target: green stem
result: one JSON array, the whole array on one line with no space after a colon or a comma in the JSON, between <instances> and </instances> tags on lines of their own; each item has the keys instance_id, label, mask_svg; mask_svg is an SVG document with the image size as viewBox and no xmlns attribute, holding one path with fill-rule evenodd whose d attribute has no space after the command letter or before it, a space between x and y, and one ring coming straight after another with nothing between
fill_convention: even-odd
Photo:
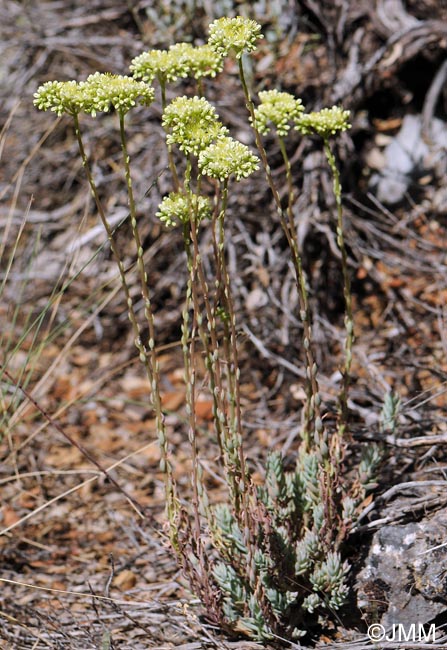
<instances>
[{"instance_id":1,"label":"green stem","mask_svg":"<svg viewBox=\"0 0 447 650\"><path fill-rule=\"evenodd\" d=\"M200 320L196 303L193 299L193 286L195 282L195 271L193 259L191 252L191 240L188 234L188 224L183 224L183 236L187 259L187 265L189 273L187 285L185 306L183 312L182 335L182 346L184 366L184 374L186 390L186 408L188 420L188 436L192 452L192 472L191 476L193 493L192 501L194 520L194 541L198 556L203 562L201 541L200 510L200 494L204 491L198 487L200 482L197 440L196 403L196 357L195 342L198 319ZM190 227L193 228L196 217L193 212L192 206L190 206ZM189 311L192 304L193 308L193 315L190 332L189 321Z\"/></svg>"},{"instance_id":2,"label":"green stem","mask_svg":"<svg viewBox=\"0 0 447 650\"><path fill-rule=\"evenodd\" d=\"M231 284L225 257L225 238L224 223L228 199L228 178L223 183L221 208L218 218L218 262L221 277L226 316L224 322L226 354L228 369L230 412L230 435L239 457L239 465L238 470L244 486L243 495L248 495L248 477L246 469L242 443L242 422L240 388L240 373L237 344L236 319L231 291Z\"/></svg>"},{"instance_id":3,"label":"green stem","mask_svg":"<svg viewBox=\"0 0 447 650\"><path fill-rule=\"evenodd\" d=\"M147 344L140 352L140 357L146 369L151 386L152 399L156 418L156 427L162 455L165 467L165 475L168 511L171 530L171 535L176 535L177 531L176 514L176 502L174 484L171 467L168 458L168 445L161 402L159 365L155 348L155 325L148 283L148 279L144 263L144 253L138 228L136 212L136 205L134 197L130 166L130 158L127 148L127 140L125 132L125 116L124 112L119 112L119 118L120 136L128 198L131 228L137 251L137 267L140 281L140 285L144 306L144 315L148 325L149 335Z\"/></svg>"},{"instance_id":4,"label":"green stem","mask_svg":"<svg viewBox=\"0 0 447 650\"><path fill-rule=\"evenodd\" d=\"M166 144L168 156L168 163L172 177L175 192L179 192L180 184L177 171L174 160L172 148L171 144L167 143ZM157 76L160 86L161 94L162 114L165 109L167 104L166 95L166 78L161 74Z\"/></svg>"},{"instance_id":5,"label":"green stem","mask_svg":"<svg viewBox=\"0 0 447 650\"><path fill-rule=\"evenodd\" d=\"M321 400L317 375L317 366L314 356L312 342L311 319L306 280L301 258L298 249L298 240L293 211L293 206L295 198L291 166L283 138L278 135L278 141L285 166L288 189L287 222L283 227L287 226L287 232L290 233L289 244L292 251L299 289L300 301L300 314L303 327L303 344L306 360L306 393L307 397L304 414L304 427L303 436L308 450L310 447L310 431L312 422L314 422L317 437L323 434L323 428L320 410Z\"/></svg>"},{"instance_id":6,"label":"green stem","mask_svg":"<svg viewBox=\"0 0 447 650\"><path fill-rule=\"evenodd\" d=\"M295 190L293 182L292 174L292 170L290 161L285 144L284 138L278 134L278 141L280 149L284 163L286 171L286 176L288 191L288 200L287 213L290 221L294 227L294 222L292 218L292 208L295 202Z\"/></svg>"},{"instance_id":7,"label":"green stem","mask_svg":"<svg viewBox=\"0 0 447 650\"><path fill-rule=\"evenodd\" d=\"M348 264L348 257L345 244L343 220L343 214L341 194L342 194L339 171L336 162L335 157L331 149L328 138L324 138L324 149L326 157L330 167L333 178L333 187L337 210L337 225L336 230L337 238L337 242L341 255L345 309L345 322L346 336L344 348L345 348L345 355L344 366L342 372L342 385L339 396L339 433L342 435L348 431L348 395L351 376L350 375L352 360L352 354L354 339L354 323L352 305L351 281Z\"/></svg>"},{"instance_id":8,"label":"green stem","mask_svg":"<svg viewBox=\"0 0 447 650\"><path fill-rule=\"evenodd\" d=\"M140 328L137 321L132 300L126 278L124 266L117 247L113 237L113 232L107 220L96 186L85 150L80 129L79 118L76 113L73 117L76 137L82 162L93 197L103 226L106 232L110 247L115 258L118 268L121 281L125 295L130 320L135 336L135 344L141 356L145 357L145 348L140 337Z\"/></svg>"},{"instance_id":9,"label":"green stem","mask_svg":"<svg viewBox=\"0 0 447 650\"><path fill-rule=\"evenodd\" d=\"M242 419L240 389L240 373L237 344L236 317L232 298L230 278L225 257L225 217L228 201L228 178L221 185L221 208L215 215L213 222L213 238L217 264L216 277L216 300L221 303L220 311L223 322L224 334L223 346L227 370L227 377L228 385L227 390L230 414L228 432L226 431L225 449L227 458L226 473L226 478L230 485L232 501L236 518L243 533L248 552L247 562L249 568L248 572L250 583L254 590L258 584L258 577L254 567L254 560L256 549L255 530L256 524L252 516L251 498L255 498L251 485L243 445Z\"/></svg>"},{"instance_id":10,"label":"green stem","mask_svg":"<svg viewBox=\"0 0 447 650\"><path fill-rule=\"evenodd\" d=\"M227 467L227 455L225 449L225 432L228 427L228 421L225 403L225 394L221 360L219 354L220 347L216 324L216 313L211 304L209 289L200 252L197 228L191 215L190 231L184 230L184 240L187 253L190 257L192 287L192 301L197 318L197 325L199 334L204 350L206 367L209 379L209 387L213 402L213 415L221 456ZM185 184L189 183L189 178L188 164L185 176ZM201 313L202 299L205 310L204 318ZM200 189L200 177L197 184Z\"/></svg>"},{"instance_id":11,"label":"green stem","mask_svg":"<svg viewBox=\"0 0 447 650\"><path fill-rule=\"evenodd\" d=\"M288 218L285 216L280 197L274 181L260 134L257 128L253 102L246 82L242 59L239 59L239 73L255 137L256 144L266 176L267 182L271 191L277 210L282 228L285 234L292 256L300 307L300 316L303 327L303 342L306 360L306 371L307 401L305 406L302 439L307 450L312 446L311 433L311 426L314 422L314 435L315 441L318 445L322 437L325 441L326 436L319 410L321 399L319 393L317 378L318 369L313 351L310 314L307 289L301 256L299 252L297 239L292 210L292 199L289 194ZM289 167L289 183L291 180L290 162L286 162Z\"/></svg>"}]
</instances>

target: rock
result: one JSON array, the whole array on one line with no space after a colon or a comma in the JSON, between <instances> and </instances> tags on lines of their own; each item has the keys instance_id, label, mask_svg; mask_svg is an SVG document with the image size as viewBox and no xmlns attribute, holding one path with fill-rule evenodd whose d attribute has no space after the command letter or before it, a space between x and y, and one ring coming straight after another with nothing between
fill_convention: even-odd
<instances>
[{"instance_id":1,"label":"rock","mask_svg":"<svg viewBox=\"0 0 447 650\"><path fill-rule=\"evenodd\" d=\"M364 613L367 623L380 623L387 629L394 625L426 624L447 609L447 510L442 510L416 523L411 523L404 525L386 525L375 533L364 567L357 577L356 583L358 607Z\"/></svg>"},{"instance_id":2,"label":"rock","mask_svg":"<svg viewBox=\"0 0 447 650\"><path fill-rule=\"evenodd\" d=\"M447 124L441 120L436 118L431 119L429 133L425 135L421 115L405 115L400 130L383 151L384 166L380 169L379 173L373 174L370 180L370 186L375 192L379 201L389 205L395 204L402 200L408 188L415 173L419 175L437 167L441 158L446 159L447 141ZM369 155L375 161L379 161L380 152L373 149Z\"/></svg>"}]
</instances>

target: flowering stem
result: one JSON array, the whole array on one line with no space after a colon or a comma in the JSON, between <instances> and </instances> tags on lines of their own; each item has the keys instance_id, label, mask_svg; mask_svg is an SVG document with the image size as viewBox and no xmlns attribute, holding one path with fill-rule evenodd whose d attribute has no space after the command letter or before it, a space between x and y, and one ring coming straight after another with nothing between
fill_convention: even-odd
<instances>
[{"instance_id":1,"label":"flowering stem","mask_svg":"<svg viewBox=\"0 0 447 650\"><path fill-rule=\"evenodd\" d=\"M287 211L289 219L294 228L292 209L295 199L295 193L292 176L292 172L290 160L287 152L284 139L282 136L278 135L278 141L280 149L283 159L286 171L286 176L288 191L288 206Z\"/></svg>"},{"instance_id":2,"label":"flowering stem","mask_svg":"<svg viewBox=\"0 0 447 650\"><path fill-rule=\"evenodd\" d=\"M168 158L168 163L172 177L174 187L174 191L178 192L180 184L173 156L172 144L166 143ZM161 98L162 112L163 113L165 109L167 104L166 95L166 81L165 77L161 75L157 75L158 80L160 85L161 94Z\"/></svg>"},{"instance_id":3,"label":"flowering stem","mask_svg":"<svg viewBox=\"0 0 447 650\"><path fill-rule=\"evenodd\" d=\"M321 400L317 375L317 368L311 345L311 320L305 274L303 270L301 257L298 251L298 240L293 213L294 191L290 162L283 137L278 135L280 149L285 166L288 189L288 198L287 215L288 219L287 228L290 233L290 244L293 252L301 297L301 318L303 325L303 345L305 350L307 370L306 375L306 389L307 397L304 416L304 437L309 437L311 421L315 422L316 434L322 434L320 407Z\"/></svg>"},{"instance_id":4,"label":"flowering stem","mask_svg":"<svg viewBox=\"0 0 447 650\"><path fill-rule=\"evenodd\" d=\"M196 389L195 344L198 316L198 305L192 299L196 273L191 252L191 242L188 232L188 225L184 224L183 233L189 273L185 305L183 313L182 336L182 344L186 391L186 408L188 419L188 437L192 452L192 467L191 480L193 493L192 500L194 519L194 540L197 553L200 559L204 560L202 556L200 514L199 466L196 430L197 426L196 417ZM191 205L190 210L191 218L190 227L194 229L196 216ZM191 327L189 332L189 310L193 304L193 314Z\"/></svg>"},{"instance_id":5,"label":"flowering stem","mask_svg":"<svg viewBox=\"0 0 447 650\"><path fill-rule=\"evenodd\" d=\"M221 361L219 357L219 343L216 326L216 315L209 298L209 288L206 279L199 247L197 230L194 223L190 223L189 232L184 229L184 242L192 265L191 272L191 282L192 300L197 317L197 324L199 333L205 353L206 366L209 376L209 385L213 401L213 414L220 451L223 460L228 466L225 440L225 430L228 426L224 398L224 389L223 385ZM199 291L203 298L207 323L206 327L200 311L200 302ZM192 252L188 251L191 246Z\"/></svg>"},{"instance_id":6,"label":"flowering stem","mask_svg":"<svg viewBox=\"0 0 447 650\"><path fill-rule=\"evenodd\" d=\"M298 247L298 243L292 210L292 196L290 196L291 178L290 164L284 146L281 150L285 160L289 186L289 201L286 219L281 203L281 199L275 185L260 134L257 128L253 102L246 82L242 59L239 59L239 73L255 136L256 145L259 152L266 176L267 182L272 193L282 227L287 239L292 256L300 305L300 316L303 327L303 343L306 360L306 390L307 398L305 408L302 436L305 446L308 450L312 445L311 438L311 426L313 421L315 429L314 434L318 442L320 436L325 436L323 425L319 410L321 400L317 379L317 367L313 351L310 314L306 282L300 253Z\"/></svg>"},{"instance_id":7,"label":"flowering stem","mask_svg":"<svg viewBox=\"0 0 447 650\"><path fill-rule=\"evenodd\" d=\"M223 345L227 369L228 385L228 397L230 409L230 418L225 448L227 459L227 480L230 479L232 498L235 514L244 536L244 540L248 550L247 562L253 569L255 549L253 522L251 515L250 499L252 491L244 453L240 391L240 373L237 344L236 319L231 291L231 284L225 257L225 232L224 225L228 199L228 189L229 179L227 178L221 183L221 196L220 211L216 211L213 223L213 237L217 264L216 283L216 305L221 301L220 315L223 321L224 335ZM252 585L257 584L256 571L249 571Z\"/></svg>"},{"instance_id":8,"label":"flowering stem","mask_svg":"<svg viewBox=\"0 0 447 650\"><path fill-rule=\"evenodd\" d=\"M224 242L225 235L224 230L224 221L228 198L228 178L223 182L221 210L218 217L218 227L219 231L218 238L218 261L221 272L223 294L226 310L226 317L224 321L225 337L225 343L230 345L230 349L227 349L227 355L229 386L229 394L231 409L231 435L235 438L234 442L239 453L241 478L245 486L244 495L247 491L247 477L245 465L245 459L242 446L242 422L240 392L240 372L236 336L236 318L232 299L230 279L225 259Z\"/></svg>"},{"instance_id":9,"label":"flowering stem","mask_svg":"<svg viewBox=\"0 0 447 650\"><path fill-rule=\"evenodd\" d=\"M96 204L100 219L106 232L110 247L117 263L121 281L125 294L126 302L129 314L129 319L133 327L135 338L135 344L140 354L144 352L144 347L140 338L140 328L138 324L134 310L133 303L127 283L124 266L113 237L113 232L106 218L91 170L89 162L85 150L80 129L79 116L75 113L73 117L75 129L75 133L83 166L90 186L91 192Z\"/></svg>"},{"instance_id":10,"label":"flowering stem","mask_svg":"<svg viewBox=\"0 0 447 650\"><path fill-rule=\"evenodd\" d=\"M340 176L334 155L331 149L328 138L323 138L324 144L324 149L333 177L333 187L337 210L337 243L340 249L342 265L344 298L345 304L345 327L346 331L345 348L345 357L344 366L342 372L342 385L339 396L339 432L342 436L347 431L348 423L348 394L350 382L350 375L352 360L352 353L354 338L354 325L352 305L351 286L351 280L348 265L348 258L344 238L343 217Z\"/></svg>"},{"instance_id":11,"label":"flowering stem","mask_svg":"<svg viewBox=\"0 0 447 650\"><path fill-rule=\"evenodd\" d=\"M190 218L189 224L183 224L183 236L189 274L188 278L185 307L183 314L182 337L182 345L184 362L186 393L186 407L189 424L188 436L192 452L192 478L193 497L192 501L194 517L194 523L195 547L202 566L204 559L201 541L200 510L200 496L203 491L200 479L196 430L197 426L196 417L196 353L195 346L198 324L201 320L199 302L193 299L195 295L194 288L196 282L197 270L194 256L191 250L191 239L196 239L196 230L198 219L198 204L194 207L191 202L189 189L191 180L192 162L191 157L187 157L184 184L188 199L189 214ZM190 333L189 330L189 311L192 304L193 314ZM191 238L189 232L195 233Z\"/></svg>"},{"instance_id":12,"label":"flowering stem","mask_svg":"<svg viewBox=\"0 0 447 650\"><path fill-rule=\"evenodd\" d=\"M78 114L74 114L73 117L76 137L82 162L101 221L106 232L111 249L117 263L118 269L126 300L129 318L134 334L134 340L140 359L144 365L154 395L155 380L151 366L149 362L147 350L141 339L140 327L136 316L132 297L127 283L124 266L113 236L113 232L107 220L97 189L83 143L80 127ZM161 416L158 432L168 496L167 503L167 509L170 522L174 522L178 508L176 493L169 462L167 458L167 441L163 426L163 420ZM175 548L177 548L176 540L172 539ZM175 526L171 526L175 532Z\"/></svg>"},{"instance_id":13,"label":"flowering stem","mask_svg":"<svg viewBox=\"0 0 447 650\"><path fill-rule=\"evenodd\" d=\"M148 284L148 279L144 264L144 252L139 233L136 215L136 207L133 190L130 166L130 157L128 153L124 122L125 114L119 110L119 118L120 136L129 206L131 228L137 251L137 267L139 275L141 291L144 305L144 315L148 324L149 334L147 346L143 344L139 347L140 358L146 369L151 386L152 399L156 418L156 428L160 444L162 456L166 466L165 474L168 507L170 514L169 522L175 529L175 498L172 473L168 457L167 439L161 402L159 366L155 348L155 326Z\"/></svg>"},{"instance_id":14,"label":"flowering stem","mask_svg":"<svg viewBox=\"0 0 447 650\"><path fill-rule=\"evenodd\" d=\"M204 86L202 78L198 78L197 81L197 87L198 95L201 97L205 96L204 95Z\"/></svg>"}]
</instances>

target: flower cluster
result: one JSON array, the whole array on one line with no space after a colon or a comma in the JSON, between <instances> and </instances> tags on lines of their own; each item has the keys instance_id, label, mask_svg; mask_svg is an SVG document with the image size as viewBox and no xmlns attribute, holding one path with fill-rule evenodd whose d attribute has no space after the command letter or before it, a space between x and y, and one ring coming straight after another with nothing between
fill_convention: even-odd
<instances>
[{"instance_id":1,"label":"flower cluster","mask_svg":"<svg viewBox=\"0 0 447 650\"><path fill-rule=\"evenodd\" d=\"M223 181L234 175L237 180L247 177L259 168L259 161L258 157L251 153L250 149L242 143L237 141L230 137L225 136L220 138L213 144L211 144L202 151L199 155L198 163L201 173Z\"/></svg>"},{"instance_id":2,"label":"flower cluster","mask_svg":"<svg viewBox=\"0 0 447 650\"><path fill-rule=\"evenodd\" d=\"M156 215L165 226L169 227L173 227L181 223L188 223L191 217L199 223L205 218L210 218L211 214L211 207L210 200L206 197L191 193L172 192L164 198Z\"/></svg>"},{"instance_id":3,"label":"flower cluster","mask_svg":"<svg viewBox=\"0 0 447 650\"><path fill-rule=\"evenodd\" d=\"M169 51L172 56L177 56L182 60L188 75L196 79L199 79L205 76L215 77L223 68L223 59L213 48L208 45L194 46L189 43L179 43L170 47Z\"/></svg>"},{"instance_id":4,"label":"flower cluster","mask_svg":"<svg viewBox=\"0 0 447 650\"><path fill-rule=\"evenodd\" d=\"M296 129L300 131L303 135L314 134L320 135L321 137L326 138L339 132L345 131L351 126L349 123L350 110L345 110L338 106L334 106L330 108L325 108L319 111L301 115L296 121Z\"/></svg>"},{"instance_id":5,"label":"flower cluster","mask_svg":"<svg viewBox=\"0 0 447 650\"><path fill-rule=\"evenodd\" d=\"M214 107L204 98L195 97L189 98L183 96L175 99L164 109L162 125L169 132L167 138L168 144L177 144L183 153L196 155L219 137L227 134L227 129L220 122Z\"/></svg>"},{"instance_id":6,"label":"flower cluster","mask_svg":"<svg viewBox=\"0 0 447 650\"><path fill-rule=\"evenodd\" d=\"M149 50L136 57L131 61L130 70L135 78L151 83L156 77L162 85L168 82L176 81L179 78L185 78L188 74L188 69L183 58L171 50Z\"/></svg>"},{"instance_id":7,"label":"flower cluster","mask_svg":"<svg viewBox=\"0 0 447 650\"><path fill-rule=\"evenodd\" d=\"M78 83L74 81L49 81L40 86L34 96L34 104L41 110L51 110L60 115L64 113L74 116L82 112L88 113L95 116L97 112L107 112L112 107L122 114L126 113L138 103L147 106L154 100L154 91L146 83L136 81L129 77L98 72L89 76L86 81Z\"/></svg>"},{"instance_id":8,"label":"flower cluster","mask_svg":"<svg viewBox=\"0 0 447 650\"><path fill-rule=\"evenodd\" d=\"M89 76L85 82L81 84L85 92L89 94L92 104L92 114L94 115L96 111L108 112L112 107L120 113L125 114L134 106L138 103L145 106L150 105L154 99L154 90L145 83L137 81L129 76L125 76L97 72Z\"/></svg>"},{"instance_id":9,"label":"flower cluster","mask_svg":"<svg viewBox=\"0 0 447 650\"><path fill-rule=\"evenodd\" d=\"M48 81L41 85L34 95L34 105L40 110L50 110L54 112L59 116L65 113L71 115L77 115L82 111L89 112L93 111L90 96L86 93L82 86L75 81Z\"/></svg>"},{"instance_id":10,"label":"flower cluster","mask_svg":"<svg viewBox=\"0 0 447 650\"><path fill-rule=\"evenodd\" d=\"M286 136L290 128L290 122L297 120L304 111L301 99L297 98L286 92L280 92L276 90L264 91L259 93L261 104L255 110L255 115L256 127L261 133L266 134L270 131L270 122L275 127L279 136Z\"/></svg>"},{"instance_id":11,"label":"flower cluster","mask_svg":"<svg viewBox=\"0 0 447 650\"><path fill-rule=\"evenodd\" d=\"M230 52L234 52L237 59L241 59L243 52L250 52L256 50L256 41L262 38L261 27L256 21L240 16L234 18L223 17L216 20L209 26L209 35L208 44L221 56L227 56Z\"/></svg>"},{"instance_id":12,"label":"flower cluster","mask_svg":"<svg viewBox=\"0 0 447 650\"><path fill-rule=\"evenodd\" d=\"M151 50L143 53L132 60L130 69L135 77L150 83L156 77L162 84L191 76L197 79L207 76L215 77L223 68L223 59L210 45L194 46L189 43L178 43L165 50Z\"/></svg>"}]
</instances>

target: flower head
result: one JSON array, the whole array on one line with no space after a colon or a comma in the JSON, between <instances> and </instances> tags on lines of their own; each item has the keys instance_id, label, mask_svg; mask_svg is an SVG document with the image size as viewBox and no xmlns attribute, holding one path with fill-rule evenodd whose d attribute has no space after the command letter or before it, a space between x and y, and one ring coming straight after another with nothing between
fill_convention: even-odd
<instances>
[{"instance_id":1,"label":"flower head","mask_svg":"<svg viewBox=\"0 0 447 650\"><path fill-rule=\"evenodd\" d=\"M85 92L83 86L75 81L48 81L41 85L34 95L34 105L41 110L50 110L57 113L59 116L65 113L71 115L78 115L81 111L92 112L92 103L89 94Z\"/></svg>"},{"instance_id":2,"label":"flower head","mask_svg":"<svg viewBox=\"0 0 447 650\"><path fill-rule=\"evenodd\" d=\"M194 46L189 43L177 43L169 48L169 52L173 55L178 56L183 62L188 75L193 77L199 79L205 76L215 77L217 73L221 72L223 68L223 59L215 50L208 45Z\"/></svg>"},{"instance_id":3,"label":"flower head","mask_svg":"<svg viewBox=\"0 0 447 650\"><path fill-rule=\"evenodd\" d=\"M143 53L135 58L131 61L130 69L136 79L141 79L146 82L152 82L155 77L163 84L167 82L175 81L179 78L185 78L188 74L188 67L182 54L174 50L157 50L153 49Z\"/></svg>"},{"instance_id":4,"label":"flower head","mask_svg":"<svg viewBox=\"0 0 447 650\"><path fill-rule=\"evenodd\" d=\"M219 137L227 133L227 129L221 123L213 106L204 98L195 97L189 98L183 96L175 99L164 109L162 125L169 132L167 138L168 144L177 144L183 153L198 155L200 151L206 147Z\"/></svg>"},{"instance_id":5,"label":"flower head","mask_svg":"<svg viewBox=\"0 0 447 650\"><path fill-rule=\"evenodd\" d=\"M256 49L256 43L262 36L261 31L261 27L256 21L240 16L233 18L223 17L216 20L209 26L209 36L208 43L220 56L227 56L230 51L233 51L239 60L242 56L243 52L250 52Z\"/></svg>"},{"instance_id":6,"label":"flower head","mask_svg":"<svg viewBox=\"0 0 447 650\"><path fill-rule=\"evenodd\" d=\"M107 112L112 107L120 113L125 114L134 106L138 103L146 106L153 102L154 96L154 91L146 83L137 81L131 77L98 72L89 76L85 82L81 84L84 90L89 94L92 104L92 115L97 111Z\"/></svg>"},{"instance_id":7,"label":"flower head","mask_svg":"<svg viewBox=\"0 0 447 650\"><path fill-rule=\"evenodd\" d=\"M211 217L211 205L210 200L206 197L192 193L171 192L168 196L165 197L159 206L159 210L156 214L164 225L168 227L173 227L181 223L188 223L192 217L199 223L205 218Z\"/></svg>"},{"instance_id":8,"label":"flower head","mask_svg":"<svg viewBox=\"0 0 447 650\"><path fill-rule=\"evenodd\" d=\"M34 103L40 110L51 110L60 115L64 113L71 115L77 115L82 112L89 113L94 116L99 111L108 111L112 107L125 114L138 102L143 105L148 105L153 101L154 91L145 83L136 81L129 77L98 72L89 76L86 81L81 82L71 81L49 81L40 86L34 96Z\"/></svg>"},{"instance_id":9,"label":"flower head","mask_svg":"<svg viewBox=\"0 0 447 650\"><path fill-rule=\"evenodd\" d=\"M344 110L338 106L334 106L330 108L325 108L319 111L301 115L295 121L296 123L295 128L300 131L303 135L314 134L320 135L321 137L326 138L339 132L345 131L351 126L349 123L350 110Z\"/></svg>"},{"instance_id":10,"label":"flower head","mask_svg":"<svg viewBox=\"0 0 447 650\"><path fill-rule=\"evenodd\" d=\"M223 136L200 152L198 162L201 173L222 181L227 179L233 174L237 180L248 176L256 170L259 166L259 161L258 157L251 153L250 149L245 145L227 136Z\"/></svg>"},{"instance_id":11,"label":"flower head","mask_svg":"<svg viewBox=\"0 0 447 650\"><path fill-rule=\"evenodd\" d=\"M261 133L266 134L270 131L270 127L269 123L273 124L279 136L286 136L290 128L289 121L298 119L300 115L304 110L301 99L297 98L286 92L280 92L277 90L271 90L258 93L261 103L255 110L255 114L256 126Z\"/></svg>"}]
</instances>

